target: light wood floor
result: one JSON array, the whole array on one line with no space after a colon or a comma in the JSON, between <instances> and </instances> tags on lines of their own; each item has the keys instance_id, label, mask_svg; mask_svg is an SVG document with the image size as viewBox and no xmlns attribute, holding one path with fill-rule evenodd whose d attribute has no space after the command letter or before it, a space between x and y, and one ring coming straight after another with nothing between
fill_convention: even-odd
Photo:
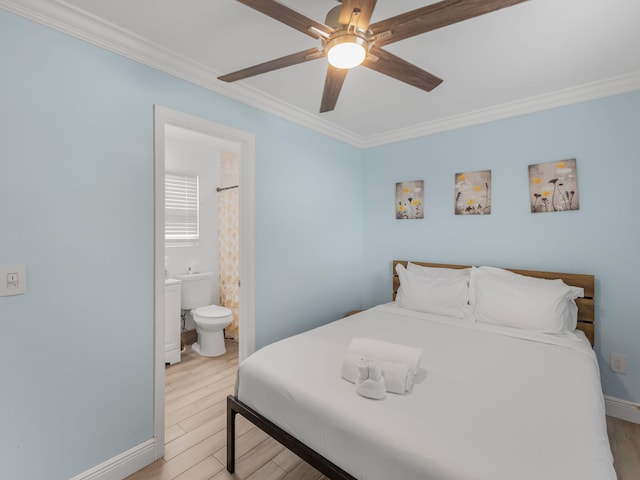
<instances>
[{"instance_id":1,"label":"light wood floor","mask_svg":"<svg viewBox=\"0 0 640 480\"><path fill-rule=\"evenodd\" d=\"M130 476L128 480L313 480L328 479L240 416L237 416L236 473L231 476L226 470L226 396L233 393L237 363L237 345L228 341L226 354L216 358L206 358L191 352L189 347L183 355L181 363L166 368L165 427L165 457ZM607 416L607 424L618 480L640 480L640 426Z\"/></svg>"},{"instance_id":2,"label":"light wood floor","mask_svg":"<svg viewBox=\"0 0 640 480\"><path fill-rule=\"evenodd\" d=\"M615 418L607 416L607 424L608 434L612 452L614 457L614 464L616 471L618 480L640 480L640 425Z\"/></svg>"},{"instance_id":3,"label":"light wood floor","mask_svg":"<svg viewBox=\"0 0 640 480\"><path fill-rule=\"evenodd\" d=\"M165 457L130 476L127 480L279 480L328 480L324 476L242 417L237 415L236 474L230 475L226 470L226 396L233 393L238 359L237 344L227 342L227 352L222 356L214 358L203 357L192 352L189 347L182 355L182 362L166 368L165 423Z\"/></svg>"}]
</instances>

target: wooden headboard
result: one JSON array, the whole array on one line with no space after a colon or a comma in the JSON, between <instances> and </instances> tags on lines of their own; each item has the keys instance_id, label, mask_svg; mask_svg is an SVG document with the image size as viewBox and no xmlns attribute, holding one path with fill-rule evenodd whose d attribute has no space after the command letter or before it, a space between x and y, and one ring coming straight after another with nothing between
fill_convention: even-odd
<instances>
[{"instance_id":1,"label":"wooden headboard","mask_svg":"<svg viewBox=\"0 0 640 480\"><path fill-rule=\"evenodd\" d=\"M527 276L546 279L560 279L568 285L579 287L584 289L584 298L579 298L575 300L578 307L578 318L577 329L583 331L590 342L594 346L594 332L595 310L594 296L595 284L595 278L594 275L562 273L524 270L506 269L512 272ZM395 269L398 262L406 268L408 261L393 260L393 299L395 300L397 291L400 285L399 279ZM448 268L459 269L468 268L470 266L429 263L410 261L416 265L441 268Z\"/></svg>"}]
</instances>

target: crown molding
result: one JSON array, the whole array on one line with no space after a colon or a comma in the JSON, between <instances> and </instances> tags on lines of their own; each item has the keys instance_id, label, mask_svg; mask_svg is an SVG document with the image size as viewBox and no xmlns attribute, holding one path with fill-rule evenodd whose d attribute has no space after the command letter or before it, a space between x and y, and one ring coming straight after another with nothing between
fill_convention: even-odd
<instances>
[{"instance_id":1,"label":"crown molding","mask_svg":"<svg viewBox=\"0 0 640 480\"><path fill-rule=\"evenodd\" d=\"M225 83L217 80L220 73L80 9L61 0L0 0L1 8L168 74L304 127L360 148L367 148L387 144L550 109L619 94L640 90L640 72L633 73L504 104L365 137L321 118L246 85Z\"/></svg>"},{"instance_id":2,"label":"crown molding","mask_svg":"<svg viewBox=\"0 0 640 480\"><path fill-rule=\"evenodd\" d=\"M105 20L84 11L61 0L0 0L0 8L34 21L94 45L227 97L238 101L294 123L361 148L364 143L364 137L334 124L248 86L237 84L229 84L216 80L220 73Z\"/></svg>"},{"instance_id":3,"label":"crown molding","mask_svg":"<svg viewBox=\"0 0 640 480\"><path fill-rule=\"evenodd\" d=\"M633 91L640 90L640 71L629 74L611 78L521 100L490 107L463 114L436 120L368 137L361 148L367 148L411 139L452 130L533 113L588 101Z\"/></svg>"}]
</instances>

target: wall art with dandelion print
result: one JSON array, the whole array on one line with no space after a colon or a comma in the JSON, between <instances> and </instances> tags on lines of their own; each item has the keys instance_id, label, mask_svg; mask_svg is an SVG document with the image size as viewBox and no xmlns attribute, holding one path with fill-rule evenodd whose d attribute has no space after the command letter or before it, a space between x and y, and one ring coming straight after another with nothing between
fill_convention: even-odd
<instances>
[{"instance_id":1,"label":"wall art with dandelion print","mask_svg":"<svg viewBox=\"0 0 640 480\"><path fill-rule=\"evenodd\" d=\"M481 171L456 173L455 178L455 215L479 215L491 213L491 170L485 170Z\"/></svg>"},{"instance_id":2,"label":"wall art with dandelion print","mask_svg":"<svg viewBox=\"0 0 640 480\"><path fill-rule=\"evenodd\" d=\"M569 159L560 161L546 162L529 166L529 177L531 212L534 213L579 210L579 202L576 166L576 159Z\"/></svg>"},{"instance_id":3,"label":"wall art with dandelion print","mask_svg":"<svg viewBox=\"0 0 640 480\"><path fill-rule=\"evenodd\" d=\"M400 182L396 183L396 219L424 219L424 213L423 205L424 199L424 180L414 181Z\"/></svg>"}]
</instances>

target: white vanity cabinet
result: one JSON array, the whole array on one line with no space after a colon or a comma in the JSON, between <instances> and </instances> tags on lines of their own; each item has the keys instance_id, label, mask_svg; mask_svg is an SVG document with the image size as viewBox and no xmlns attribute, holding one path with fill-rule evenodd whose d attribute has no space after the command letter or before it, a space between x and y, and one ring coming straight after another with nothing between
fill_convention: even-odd
<instances>
[{"instance_id":1,"label":"white vanity cabinet","mask_svg":"<svg viewBox=\"0 0 640 480\"><path fill-rule=\"evenodd\" d=\"M181 281L174 279L165 279L165 363L174 364L180 362L181 356Z\"/></svg>"}]
</instances>

